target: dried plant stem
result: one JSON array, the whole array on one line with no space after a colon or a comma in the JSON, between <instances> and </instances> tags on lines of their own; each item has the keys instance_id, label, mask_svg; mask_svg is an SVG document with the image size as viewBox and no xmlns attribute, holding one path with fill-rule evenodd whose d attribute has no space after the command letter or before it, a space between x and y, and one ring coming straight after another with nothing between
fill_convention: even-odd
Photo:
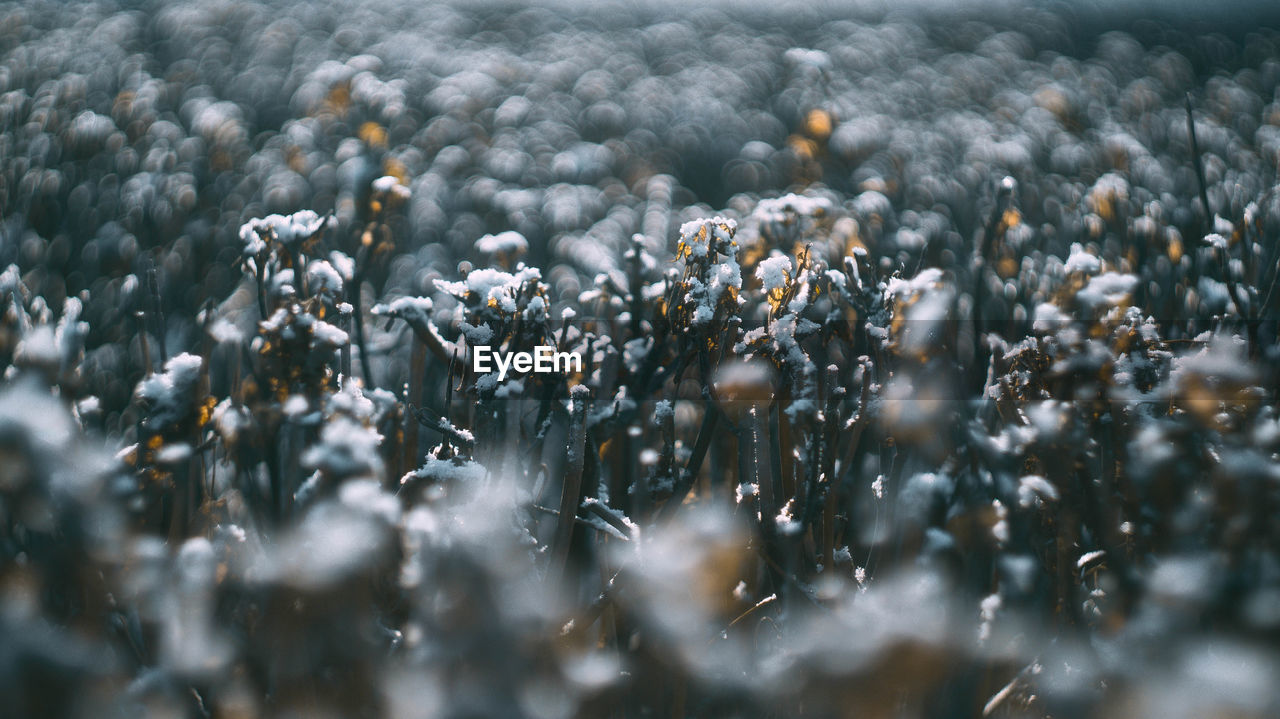
<instances>
[{"instance_id":1,"label":"dried plant stem","mask_svg":"<svg viewBox=\"0 0 1280 719\"><path fill-rule=\"evenodd\" d=\"M759 501L759 509L762 519L773 517L777 512L772 464L760 457L760 448L766 432L765 421L760 415L759 407L752 406L748 411L744 431L748 453L748 462L757 486Z\"/></svg>"},{"instance_id":2,"label":"dried plant stem","mask_svg":"<svg viewBox=\"0 0 1280 719\"><path fill-rule=\"evenodd\" d=\"M1195 172L1198 184L1199 197L1204 214L1206 231L1213 227L1213 214L1210 208L1207 193L1207 186L1196 135L1192 109L1192 100L1189 92L1185 96L1185 105L1190 147Z\"/></svg>"},{"instance_id":3,"label":"dried plant stem","mask_svg":"<svg viewBox=\"0 0 1280 719\"><path fill-rule=\"evenodd\" d=\"M148 295L150 303L149 317L153 334L154 333L160 358L160 368L168 361L164 331L164 321L156 269L153 267L148 269L147 274Z\"/></svg>"},{"instance_id":4,"label":"dried plant stem","mask_svg":"<svg viewBox=\"0 0 1280 719\"><path fill-rule=\"evenodd\" d=\"M701 426L691 455L686 465L677 478L675 491L658 513L660 517L670 516L681 504L696 480L715 433L720 413L712 402L707 400Z\"/></svg>"},{"instance_id":5,"label":"dried plant stem","mask_svg":"<svg viewBox=\"0 0 1280 719\"><path fill-rule=\"evenodd\" d=\"M148 331L146 313L140 310L136 315L138 322L140 350L141 351L144 376L149 376L154 371L151 356L148 339Z\"/></svg>"},{"instance_id":6,"label":"dried plant stem","mask_svg":"<svg viewBox=\"0 0 1280 719\"><path fill-rule=\"evenodd\" d=\"M560 506L560 514L552 550L552 562L548 576L561 579L565 574L568 556L581 489L586 443L586 411L590 390L584 385L577 385L572 388L568 440L568 453Z\"/></svg>"},{"instance_id":7,"label":"dried plant stem","mask_svg":"<svg viewBox=\"0 0 1280 719\"><path fill-rule=\"evenodd\" d=\"M426 349L424 344L417 341L412 341L408 388L408 400L412 406L423 406L425 402L424 378L426 367ZM412 422L410 413L406 413L404 425L404 467L409 468L416 467L419 459L419 435L416 423Z\"/></svg>"},{"instance_id":8,"label":"dried plant stem","mask_svg":"<svg viewBox=\"0 0 1280 719\"><path fill-rule=\"evenodd\" d=\"M348 296L353 309L354 323L357 346L359 350L361 369L366 388L371 389L375 387L372 376L363 316L361 296L362 273L358 270L352 284L353 286Z\"/></svg>"}]
</instances>

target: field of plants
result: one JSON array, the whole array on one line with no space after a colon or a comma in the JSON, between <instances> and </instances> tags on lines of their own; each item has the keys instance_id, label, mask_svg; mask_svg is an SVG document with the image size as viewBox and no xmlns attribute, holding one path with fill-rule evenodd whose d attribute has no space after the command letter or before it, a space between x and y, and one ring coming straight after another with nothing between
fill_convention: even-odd
<instances>
[{"instance_id":1,"label":"field of plants","mask_svg":"<svg viewBox=\"0 0 1280 719\"><path fill-rule=\"evenodd\" d=\"M318 3L30 0L0 10L0 717L352 718L935 717L1280 717L1280 31L1257 19L1218 25L1007 4L1005 12L840 13L788 4L766 9ZM547 348L583 359L550 372L477 371L475 348L504 355Z\"/></svg>"}]
</instances>

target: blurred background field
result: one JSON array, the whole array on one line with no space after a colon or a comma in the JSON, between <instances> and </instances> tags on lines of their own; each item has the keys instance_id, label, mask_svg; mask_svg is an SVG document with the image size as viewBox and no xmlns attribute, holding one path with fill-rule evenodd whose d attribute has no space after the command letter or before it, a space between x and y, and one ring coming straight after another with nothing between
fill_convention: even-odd
<instances>
[{"instance_id":1,"label":"blurred background field","mask_svg":"<svg viewBox=\"0 0 1280 719\"><path fill-rule=\"evenodd\" d=\"M1136 717L1277 716L1280 706L1280 421L1275 398L1280 375L1280 12L1262 3L1048 3L506 4L157 2L0 4L0 697L0 716L349 717ZM500 378L471 371L468 346L524 351L546 344L583 355L585 371Z\"/></svg>"}]
</instances>

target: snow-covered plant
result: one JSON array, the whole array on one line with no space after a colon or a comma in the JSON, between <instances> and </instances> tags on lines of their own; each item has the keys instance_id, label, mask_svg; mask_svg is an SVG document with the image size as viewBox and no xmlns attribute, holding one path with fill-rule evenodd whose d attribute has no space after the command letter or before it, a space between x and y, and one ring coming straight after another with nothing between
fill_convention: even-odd
<instances>
[{"instance_id":1,"label":"snow-covered plant","mask_svg":"<svg viewBox=\"0 0 1280 719\"><path fill-rule=\"evenodd\" d=\"M547 7L153 2L144 14L112 4L35 1L0 8L0 643L0 692L6 716L366 717L841 716L1278 716L1280 412L1277 408L1280 247L1280 84L1274 34L1252 15L1249 34L1127 23L1125 32L1095 32L1051 9L848 17L813 8L653 9L629 16ZM479 348L508 355L549 347L582 357L581 370L485 372L474 363Z\"/></svg>"}]
</instances>

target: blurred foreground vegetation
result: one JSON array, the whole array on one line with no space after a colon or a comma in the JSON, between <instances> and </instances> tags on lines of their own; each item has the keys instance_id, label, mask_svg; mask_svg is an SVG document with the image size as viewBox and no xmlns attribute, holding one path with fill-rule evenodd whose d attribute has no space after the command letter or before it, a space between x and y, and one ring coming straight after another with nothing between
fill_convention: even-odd
<instances>
[{"instance_id":1,"label":"blurred foreground vegetation","mask_svg":"<svg viewBox=\"0 0 1280 719\"><path fill-rule=\"evenodd\" d=\"M1043 9L976 21L900 16L849 20L798 10L788 20L707 10L603 12L313 4L32 2L0 9L0 556L0 716L347 717L1269 717L1280 713L1280 479L1280 292L1280 33L1265 28L1229 36L1149 23L1091 35ZM582 373L476 375L468 347L524 351L549 345L584 357Z\"/></svg>"}]
</instances>

